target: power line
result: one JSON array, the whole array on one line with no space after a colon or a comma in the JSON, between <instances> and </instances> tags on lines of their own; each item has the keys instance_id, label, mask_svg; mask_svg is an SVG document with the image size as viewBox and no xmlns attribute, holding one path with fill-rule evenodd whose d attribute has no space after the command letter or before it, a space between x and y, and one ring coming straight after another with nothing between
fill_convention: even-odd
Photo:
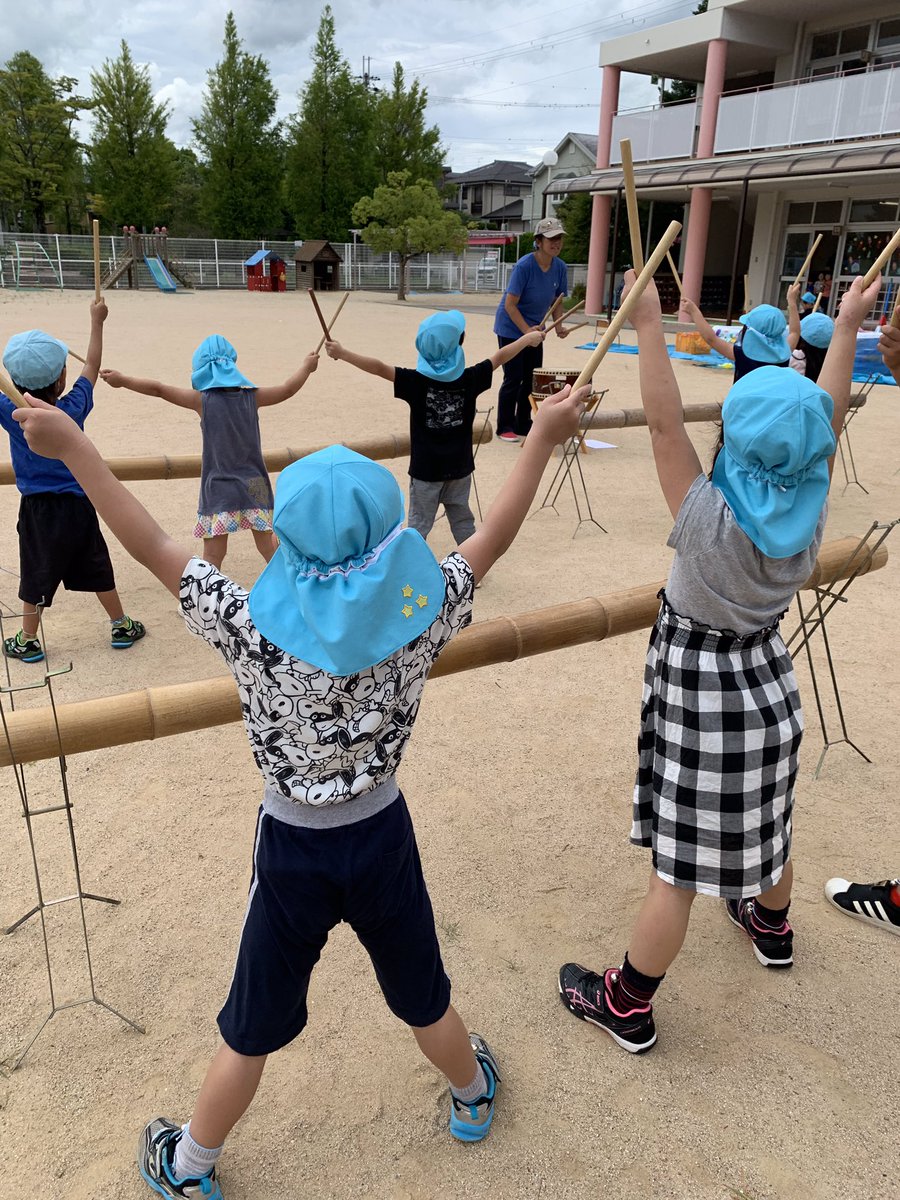
<instances>
[{"instance_id":1,"label":"power line","mask_svg":"<svg viewBox=\"0 0 900 1200\"><path fill-rule=\"evenodd\" d=\"M435 96L428 99L436 104L456 104L486 106L504 108L536 108L548 110L559 109L598 109L598 102L580 102L571 104L557 103L479 100L465 97L449 97Z\"/></svg>"}]
</instances>

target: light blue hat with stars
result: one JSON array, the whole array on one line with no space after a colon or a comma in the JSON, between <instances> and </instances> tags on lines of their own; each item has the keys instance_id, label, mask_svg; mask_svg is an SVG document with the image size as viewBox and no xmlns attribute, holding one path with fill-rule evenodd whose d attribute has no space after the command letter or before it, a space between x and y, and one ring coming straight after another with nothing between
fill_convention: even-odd
<instances>
[{"instance_id":1,"label":"light blue hat with stars","mask_svg":"<svg viewBox=\"0 0 900 1200\"><path fill-rule=\"evenodd\" d=\"M445 583L442 569L418 531L403 527L404 509L403 496L392 474L379 464L337 444L300 459L280 473L275 492L273 526L281 544L249 593L250 618L265 638L293 656L336 676L347 676L377 664L420 636L436 618L445 600Z\"/></svg>"}]
</instances>

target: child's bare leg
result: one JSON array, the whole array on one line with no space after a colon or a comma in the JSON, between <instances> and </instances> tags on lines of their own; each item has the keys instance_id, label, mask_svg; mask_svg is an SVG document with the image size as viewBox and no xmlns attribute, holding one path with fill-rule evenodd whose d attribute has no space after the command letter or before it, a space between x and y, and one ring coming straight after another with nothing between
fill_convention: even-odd
<instances>
[{"instance_id":1,"label":"child's bare leg","mask_svg":"<svg viewBox=\"0 0 900 1200\"><path fill-rule=\"evenodd\" d=\"M39 627L39 610L33 605L23 602L22 627L22 631L25 638L30 639L36 639Z\"/></svg>"},{"instance_id":2,"label":"child's bare leg","mask_svg":"<svg viewBox=\"0 0 900 1200\"><path fill-rule=\"evenodd\" d=\"M98 599L109 617L111 621L121 620L124 616L124 610L116 588L109 591L96 593Z\"/></svg>"},{"instance_id":3,"label":"child's bare leg","mask_svg":"<svg viewBox=\"0 0 900 1200\"><path fill-rule=\"evenodd\" d=\"M278 546L278 541L275 534L271 531L253 529L252 534L258 551L267 562L272 558Z\"/></svg>"},{"instance_id":4,"label":"child's bare leg","mask_svg":"<svg viewBox=\"0 0 900 1200\"><path fill-rule=\"evenodd\" d=\"M636 970L647 976L658 977L664 975L682 947L688 926L691 909L696 893L669 885L652 872L648 892L633 928L628 950L628 960Z\"/></svg>"},{"instance_id":5,"label":"child's bare leg","mask_svg":"<svg viewBox=\"0 0 900 1200\"><path fill-rule=\"evenodd\" d=\"M451 1004L442 1018L427 1027L413 1027L412 1031L422 1052L448 1079L453 1086L462 1089L468 1087L476 1076L478 1067L466 1027Z\"/></svg>"},{"instance_id":6,"label":"child's bare leg","mask_svg":"<svg viewBox=\"0 0 900 1200\"><path fill-rule=\"evenodd\" d=\"M267 1056L243 1056L223 1044L212 1061L205 1076L189 1126L191 1137L202 1146L211 1149L220 1148L233 1127L248 1108L257 1090L265 1065Z\"/></svg>"},{"instance_id":7,"label":"child's bare leg","mask_svg":"<svg viewBox=\"0 0 900 1200\"><path fill-rule=\"evenodd\" d=\"M778 883L768 891L761 894L758 899L765 908L778 911L787 907L790 903L793 880L793 863L789 860L785 865L782 875Z\"/></svg>"},{"instance_id":8,"label":"child's bare leg","mask_svg":"<svg viewBox=\"0 0 900 1200\"><path fill-rule=\"evenodd\" d=\"M203 539L203 559L217 568L221 568L227 550L228 534L222 534Z\"/></svg>"}]
</instances>

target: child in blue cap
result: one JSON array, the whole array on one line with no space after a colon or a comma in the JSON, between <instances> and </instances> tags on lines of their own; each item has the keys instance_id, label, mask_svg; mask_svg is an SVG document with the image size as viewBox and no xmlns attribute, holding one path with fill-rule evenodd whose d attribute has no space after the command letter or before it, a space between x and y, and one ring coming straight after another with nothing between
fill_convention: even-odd
<instances>
[{"instance_id":1,"label":"child in blue cap","mask_svg":"<svg viewBox=\"0 0 900 1200\"><path fill-rule=\"evenodd\" d=\"M834 321L828 315L809 310L803 315L798 304L800 284L790 286L787 293L789 329L788 340L791 351L790 367L814 382L818 380L834 330Z\"/></svg>"},{"instance_id":2,"label":"child in blue cap","mask_svg":"<svg viewBox=\"0 0 900 1200\"><path fill-rule=\"evenodd\" d=\"M65 460L125 548L179 598L186 625L221 654L237 680L245 727L265 784L254 847L252 881L229 995L218 1019L224 1042L209 1069L190 1122L183 1128L161 1116L150 1122L141 1135L137 1156L141 1174L161 1196L222 1198L215 1167L225 1138L252 1100L269 1054L290 1042L306 1026L308 979L332 928L343 920L351 925L372 959L378 982L391 1010L411 1028L421 1050L450 1080L450 1133L463 1142L481 1141L490 1129L500 1072L484 1038L468 1032L453 1007L409 813L395 777L416 718L426 677L443 647L470 622L475 584L508 548L524 520L554 446L576 433L588 387L569 395L568 389L544 402L521 454L479 531L439 564L418 532L403 526L403 497L390 471L340 445L291 463L278 479L273 512L279 547L250 593L174 542L108 469L88 439L65 415L39 403L15 414L33 450Z\"/></svg>"},{"instance_id":3,"label":"child in blue cap","mask_svg":"<svg viewBox=\"0 0 900 1200\"><path fill-rule=\"evenodd\" d=\"M735 383L751 371L763 366L772 365L787 367L790 361L791 353L787 338L787 323L782 311L769 304L759 305L738 319L743 328L736 341L730 342L718 336L695 303L688 299L682 301L682 307L689 315L701 336L715 351L734 362L734 377Z\"/></svg>"},{"instance_id":4,"label":"child in blue cap","mask_svg":"<svg viewBox=\"0 0 900 1200\"><path fill-rule=\"evenodd\" d=\"M17 526L20 558L19 598L23 603L22 626L14 636L3 639L5 656L34 664L46 657L38 635L41 611L51 606L60 583L69 591L94 591L111 622L111 647L126 649L145 636L144 624L125 615L117 590L112 563L93 506L65 464L40 457L27 446L20 426L13 420L14 404L0 394L0 423L9 435L12 462L21 499ZM69 392L65 393L67 345L39 329L13 335L3 353L3 366L20 391L32 394L64 411L82 428L93 407L93 391L102 358L102 329L108 310L103 300L90 304L91 333L83 369Z\"/></svg>"},{"instance_id":5,"label":"child in blue cap","mask_svg":"<svg viewBox=\"0 0 900 1200\"><path fill-rule=\"evenodd\" d=\"M540 345L545 334L535 330L495 352L491 357L466 368L464 350L465 316L455 309L433 313L420 324L415 343L418 354L416 369L390 366L380 360L352 352L334 340L325 342L328 355L393 383L395 396L409 404L411 453L410 460L409 525L426 538L432 529L440 503L444 506L453 536L459 546L475 532L475 523L469 500L474 463L472 439L477 397L491 387L493 372L527 347Z\"/></svg>"},{"instance_id":6,"label":"child in blue cap","mask_svg":"<svg viewBox=\"0 0 900 1200\"><path fill-rule=\"evenodd\" d=\"M822 537L835 448L847 409L858 326L878 299L880 278L866 288L858 277L844 295L819 386L792 371L764 365L734 384L721 409L723 442L707 477L685 428L681 398L666 349L658 295L651 283L631 314L638 335L641 389L660 485L676 524L667 542L676 552L650 643L645 670L631 841L652 850L653 873L622 964L599 972L567 962L558 975L561 1000L573 1014L602 1028L626 1051L642 1054L656 1043L652 998L683 943L697 894L723 898L728 918L748 937L757 960L769 969L791 967L793 935L788 919L793 873L790 857L793 798L803 720L792 661L778 630L779 620L813 569Z\"/></svg>"},{"instance_id":7,"label":"child in blue cap","mask_svg":"<svg viewBox=\"0 0 900 1200\"><path fill-rule=\"evenodd\" d=\"M250 529L259 552L267 562L273 555L277 544L272 532L273 493L262 453L258 409L284 402L298 392L318 366L318 355L310 352L296 372L281 385L257 388L237 369L237 351L227 339L217 334L205 338L192 355L191 389L126 375L116 370L104 369L100 375L110 386L164 399L171 404L195 411L200 416L202 447L200 494L194 536L203 540L203 559L220 568L227 552L228 534Z\"/></svg>"}]
</instances>

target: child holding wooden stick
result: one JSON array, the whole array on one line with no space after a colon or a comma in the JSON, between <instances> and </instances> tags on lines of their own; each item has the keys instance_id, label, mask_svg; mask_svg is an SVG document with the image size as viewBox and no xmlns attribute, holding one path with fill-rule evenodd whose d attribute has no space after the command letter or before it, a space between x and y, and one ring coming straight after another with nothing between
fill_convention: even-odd
<instances>
[{"instance_id":1,"label":"child holding wooden stick","mask_svg":"<svg viewBox=\"0 0 900 1200\"><path fill-rule=\"evenodd\" d=\"M743 328L736 342L731 342L717 335L694 301L684 297L681 306L695 325L702 338L715 350L724 357L734 362L734 377L735 383L751 371L765 365L788 366L790 359L790 348L786 337L787 325L783 313L772 305L760 305L738 318Z\"/></svg>"},{"instance_id":2,"label":"child holding wooden stick","mask_svg":"<svg viewBox=\"0 0 900 1200\"><path fill-rule=\"evenodd\" d=\"M101 378L111 386L161 398L172 404L195 411L201 420L202 454L200 494L194 536L203 540L203 559L220 568L226 554L229 534L248 529L252 532L257 549L266 561L272 559L277 543L272 532L273 492L262 454L258 409L281 403L295 395L319 365L316 353L308 354L297 371L281 385L257 388L237 370L237 351L222 335L212 335L204 340L193 354L190 390L153 380L133 377L111 369L101 371Z\"/></svg>"},{"instance_id":3,"label":"child holding wooden stick","mask_svg":"<svg viewBox=\"0 0 900 1200\"><path fill-rule=\"evenodd\" d=\"M707 477L685 428L680 394L667 353L657 293L651 285L631 313L638 337L640 382L660 485L675 522L668 543L676 552L646 660L631 841L652 850L653 873L622 965L597 973L576 963L565 963L558 974L561 1000L574 1015L603 1029L626 1051L642 1054L656 1043L652 998L683 945L694 900L699 893L724 899L727 916L748 938L758 962L773 969L792 966L793 933L788 920L793 873L790 859L793 795L803 720L791 659L778 630L779 619L814 566L823 532L834 453L848 406L857 328L878 297L880 276L869 285L857 278L844 295L819 386L793 372L762 366L734 384L723 403L722 443Z\"/></svg>"},{"instance_id":4,"label":"child holding wooden stick","mask_svg":"<svg viewBox=\"0 0 900 1200\"><path fill-rule=\"evenodd\" d=\"M834 330L834 321L825 314L808 310L805 315L801 315L798 300L801 285L795 283L787 290L788 318L788 343L791 349L790 367L814 382L818 380Z\"/></svg>"},{"instance_id":5,"label":"child holding wooden stick","mask_svg":"<svg viewBox=\"0 0 900 1200\"><path fill-rule=\"evenodd\" d=\"M439 564L417 531L402 527L403 499L390 471L336 445L292 464L278 476L274 523L281 545L249 593L174 542L108 469L91 443L65 415L38 401L15 414L33 451L64 460L123 546L178 598L187 627L221 653L237 680L247 733L265 782L253 857L253 876L232 984L218 1023L224 1040L206 1075L192 1118L184 1128L160 1116L148 1123L139 1141L138 1162L142 1177L163 1197L222 1199L215 1168L224 1140L252 1101L269 1054L291 1042L306 1026L310 974L334 926L346 919L368 951L389 1008L411 1028L422 1052L450 1081L450 1134L464 1142L480 1141L489 1134L500 1077L496 1059L484 1039L468 1032L453 1006L409 814L395 775L411 733L429 670L446 643L470 622L475 584L511 545L527 513L554 447L577 432L588 389L566 390L543 403L527 443L479 531Z\"/></svg>"}]
</instances>

